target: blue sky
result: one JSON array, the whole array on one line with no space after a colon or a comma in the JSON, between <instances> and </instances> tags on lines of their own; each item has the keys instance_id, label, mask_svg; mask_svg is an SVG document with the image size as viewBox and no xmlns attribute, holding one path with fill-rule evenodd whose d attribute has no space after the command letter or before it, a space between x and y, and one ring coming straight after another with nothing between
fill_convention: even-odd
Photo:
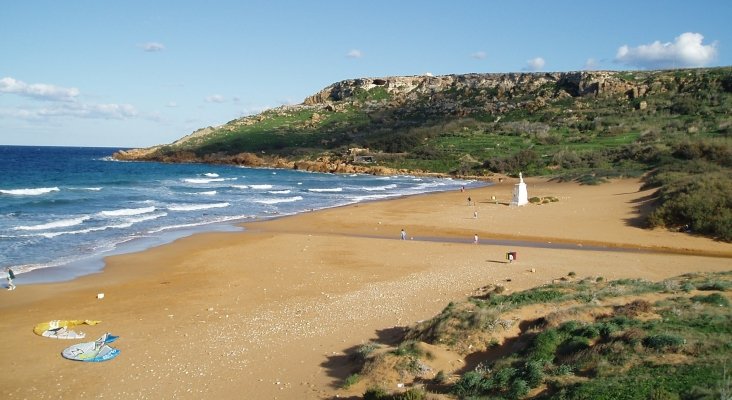
<instances>
[{"instance_id":1,"label":"blue sky","mask_svg":"<svg viewBox=\"0 0 732 400\"><path fill-rule=\"evenodd\" d=\"M240 117L285 104L295 104L332 83L350 78L404 75L552 71L649 69L732 65L732 2L724 0L670 1L424 1L216 1L42 1L5 1L0 24L0 144L135 147L169 143L201 127L219 125Z\"/></svg>"}]
</instances>

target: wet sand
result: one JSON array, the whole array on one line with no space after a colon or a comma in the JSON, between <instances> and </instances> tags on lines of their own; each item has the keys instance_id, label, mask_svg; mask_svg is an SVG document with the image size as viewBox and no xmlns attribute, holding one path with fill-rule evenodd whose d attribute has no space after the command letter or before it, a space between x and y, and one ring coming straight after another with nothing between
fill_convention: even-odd
<instances>
[{"instance_id":1,"label":"wet sand","mask_svg":"<svg viewBox=\"0 0 732 400\"><path fill-rule=\"evenodd\" d=\"M246 232L200 234L142 252L110 257L104 271L69 282L20 286L14 291L0 291L0 370L0 398L74 398L213 398L322 399L353 394L339 388L344 378L353 372L344 352L367 341L391 338L397 328L435 315L450 301L462 299L477 287L497 282L514 291L545 284L572 271L580 277L663 279L688 272L732 270L732 245L682 233L641 229L639 213L645 210L652 191L641 191L638 180L622 180L599 186L584 186L527 179L529 196L555 196L558 203L507 207L515 179L504 183L484 188L425 195L342 207L245 225ZM36 337L31 330L36 323L54 319L102 319L99 325L80 328L90 341L107 331L120 336L114 346L122 351L117 359L99 364L66 361L59 352L74 342ZM518 253L518 260L510 265L504 258L509 249ZM407 241L398 240L402 227L407 233ZM622 251L594 250L592 246L604 247ZM472 244L477 233L480 243ZM468 196L476 205L467 205Z\"/></svg>"}]
</instances>

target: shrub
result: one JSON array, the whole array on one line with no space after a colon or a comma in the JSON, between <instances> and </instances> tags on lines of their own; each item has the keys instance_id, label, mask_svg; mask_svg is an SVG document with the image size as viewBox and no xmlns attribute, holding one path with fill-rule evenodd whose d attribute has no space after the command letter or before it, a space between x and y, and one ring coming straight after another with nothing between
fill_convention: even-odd
<instances>
[{"instance_id":1,"label":"shrub","mask_svg":"<svg viewBox=\"0 0 732 400\"><path fill-rule=\"evenodd\" d=\"M483 374L475 371L469 371L462 376L455 384L452 389L452 392L461 398L480 395L491 388L491 382L485 378Z\"/></svg>"},{"instance_id":2,"label":"shrub","mask_svg":"<svg viewBox=\"0 0 732 400\"><path fill-rule=\"evenodd\" d=\"M363 400L383 400L388 399L389 395L384 388L378 387L374 387L367 389L363 396Z\"/></svg>"},{"instance_id":3,"label":"shrub","mask_svg":"<svg viewBox=\"0 0 732 400\"><path fill-rule=\"evenodd\" d=\"M377 348L377 344L373 342L368 342L358 347L353 357L358 361L364 362L372 352Z\"/></svg>"},{"instance_id":4,"label":"shrub","mask_svg":"<svg viewBox=\"0 0 732 400\"><path fill-rule=\"evenodd\" d=\"M590 347L590 341L585 337L578 336L574 336L564 341L560 346L558 350L560 354L567 355L573 354L586 349Z\"/></svg>"},{"instance_id":5,"label":"shrub","mask_svg":"<svg viewBox=\"0 0 732 400\"><path fill-rule=\"evenodd\" d=\"M725 281L712 280L714 281L709 281L702 283L697 286L697 289L703 291L726 291L730 286L730 282Z\"/></svg>"},{"instance_id":6,"label":"shrub","mask_svg":"<svg viewBox=\"0 0 732 400\"><path fill-rule=\"evenodd\" d=\"M447 377L444 371L443 370L439 370L441 371L438 371L434 378L434 381L439 384L445 384L447 381Z\"/></svg>"},{"instance_id":7,"label":"shrub","mask_svg":"<svg viewBox=\"0 0 732 400\"><path fill-rule=\"evenodd\" d=\"M356 373L349 375L345 380L343 384L343 388L348 388L353 385L357 383L360 379L360 375Z\"/></svg>"},{"instance_id":8,"label":"shrub","mask_svg":"<svg viewBox=\"0 0 732 400\"><path fill-rule=\"evenodd\" d=\"M529 358L532 360L542 360L550 362L554 360L557 349L562 342L562 338L558 332L552 329L539 333L534 339L529 351Z\"/></svg>"},{"instance_id":9,"label":"shrub","mask_svg":"<svg viewBox=\"0 0 732 400\"><path fill-rule=\"evenodd\" d=\"M529 391L529 387L528 383L524 380L519 378L514 380L511 384L510 389L508 393L509 397L513 399L520 399L527 395Z\"/></svg>"},{"instance_id":10,"label":"shrub","mask_svg":"<svg viewBox=\"0 0 732 400\"><path fill-rule=\"evenodd\" d=\"M715 305L720 306L729 306L730 304L729 300L724 296L718 293L714 293L707 296L695 296L691 297L691 300L697 302Z\"/></svg>"},{"instance_id":11,"label":"shrub","mask_svg":"<svg viewBox=\"0 0 732 400\"><path fill-rule=\"evenodd\" d=\"M527 383L529 387L534 388L538 387L542 382L544 377L543 368L543 362L539 361L528 361L524 366L524 376Z\"/></svg>"},{"instance_id":12,"label":"shrub","mask_svg":"<svg viewBox=\"0 0 732 400\"><path fill-rule=\"evenodd\" d=\"M392 396L393 400L423 400L426 395L425 390L416 388L411 388L405 392L397 394Z\"/></svg>"},{"instance_id":13,"label":"shrub","mask_svg":"<svg viewBox=\"0 0 732 400\"><path fill-rule=\"evenodd\" d=\"M409 356L420 357L424 355L424 351L420 346L418 342L412 341L411 340L400 344L396 350L394 350L394 354L400 356Z\"/></svg>"},{"instance_id":14,"label":"shrub","mask_svg":"<svg viewBox=\"0 0 732 400\"><path fill-rule=\"evenodd\" d=\"M685 344L685 339L679 336L668 334L658 334L656 335L652 335L645 338L642 340L644 346L658 351L669 349L674 350L679 348Z\"/></svg>"}]
</instances>

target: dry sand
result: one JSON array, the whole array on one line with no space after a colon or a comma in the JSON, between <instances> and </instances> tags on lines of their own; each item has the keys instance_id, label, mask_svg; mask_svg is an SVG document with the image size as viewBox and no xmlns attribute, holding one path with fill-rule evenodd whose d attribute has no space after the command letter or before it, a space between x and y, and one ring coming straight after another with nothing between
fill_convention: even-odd
<instances>
[{"instance_id":1,"label":"dry sand","mask_svg":"<svg viewBox=\"0 0 732 400\"><path fill-rule=\"evenodd\" d=\"M573 271L578 277L635 278L658 280L688 272L732 270L732 245L681 233L640 229L637 222L651 192L641 192L638 180L622 180L594 187L529 179L529 196L556 196L560 201L539 206L507 207L515 179L496 186L348 206L246 225L247 232L200 234L139 253L110 257L103 272L63 283L20 286L14 291L0 291L0 399L110 398L171 398L322 399L353 394L338 388L353 371L345 352L367 341L392 339L397 328L436 315L451 300L460 300L480 286L499 282L512 291L542 285ZM31 330L36 323L55 319L99 319L102 324L81 328L90 340L108 331L120 337L114 345L122 351L117 359L103 363L70 362L59 356L62 349L75 342L36 337ZM543 243L581 245L575 250L506 244L489 244L488 239L520 239ZM518 251L518 262L505 263L505 251ZM609 251L613 248L643 248L657 251ZM609 246L607 252L586 250L594 245ZM408 241L398 240L401 228L406 229ZM473 234L479 235L479 245L473 244ZM466 205L469 195L477 204ZM105 299L95 298L102 291Z\"/></svg>"}]
</instances>

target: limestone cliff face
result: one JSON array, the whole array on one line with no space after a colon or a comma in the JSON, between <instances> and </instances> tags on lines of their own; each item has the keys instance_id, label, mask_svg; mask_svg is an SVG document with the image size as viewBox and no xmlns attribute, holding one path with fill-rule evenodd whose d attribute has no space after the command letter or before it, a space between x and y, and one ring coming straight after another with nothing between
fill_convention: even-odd
<instances>
[{"instance_id":1,"label":"limestone cliff face","mask_svg":"<svg viewBox=\"0 0 732 400\"><path fill-rule=\"evenodd\" d=\"M304 100L303 105L315 105L343 101L353 97L358 91L365 92L380 86L396 99L402 102L416 99L425 95L432 95L447 91L475 91L474 96L490 99L491 95L500 98L521 93L525 94L534 93L548 84L560 88L554 93L543 93L548 96L556 95L563 91L571 96L585 96L590 95L601 96L623 95L634 88L645 87L643 83L630 83L618 77L618 72L600 71L584 71L580 72L550 73L467 74L462 75L393 77L352 79L335 83Z\"/></svg>"}]
</instances>

